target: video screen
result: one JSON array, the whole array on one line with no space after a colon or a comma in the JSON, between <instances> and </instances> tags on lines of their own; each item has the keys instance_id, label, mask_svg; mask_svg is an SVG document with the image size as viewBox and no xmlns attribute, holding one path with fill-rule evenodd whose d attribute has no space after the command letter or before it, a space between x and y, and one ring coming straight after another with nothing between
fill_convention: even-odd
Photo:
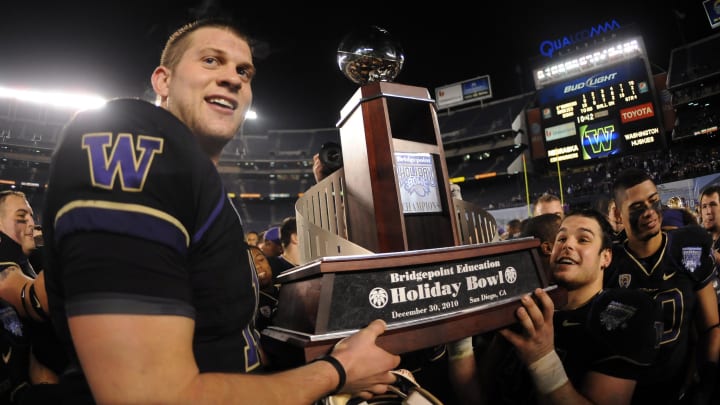
<instances>
[{"instance_id":1,"label":"video screen","mask_svg":"<svg viewBox=\"0 0 720 405\"><path fill-rule=\"evenodd\" d=\"M624 154L630 154L664 147L659 114L646 60L642 58L634 58L579 75L539 90L538 97L548 163L562 162L581 165L587 164L589 160Z\"/></svg>"}]
</instances>

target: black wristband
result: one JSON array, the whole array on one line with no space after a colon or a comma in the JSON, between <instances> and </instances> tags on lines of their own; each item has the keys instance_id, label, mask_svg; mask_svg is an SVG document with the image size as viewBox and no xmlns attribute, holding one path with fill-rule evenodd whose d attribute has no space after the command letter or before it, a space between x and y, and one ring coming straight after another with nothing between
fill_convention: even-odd
<instances>
[{"instance_id":1,"label":"black wristband","mask_svg":"<svg viewBox=\"0 0 720 405\"><path fill-rule=\"evenodd\" d=\"M346 372L342 364L334 357L328 354L315 358L311 363L318 361L325 361L331 364L335 369L339 377L339 381L336 389L328 394L330 396L338 394L344 386L346 382Z\"/></svg>"},{"instance_id":2,"label":"black wristband","mask_svg":"<svg viewBox=\"0 0 720 405\"><path fill-rule=\"evenodd\" d=\"M47 313L43 309L39 297L37 296L35 288L34 283L30 285L28 293L29 293L29 297L32 309L34 310L36 314L40 317L42 321L48 321L49 319ZM30 318L29 314L28 315Z\"/></svg>"}]
</instances>

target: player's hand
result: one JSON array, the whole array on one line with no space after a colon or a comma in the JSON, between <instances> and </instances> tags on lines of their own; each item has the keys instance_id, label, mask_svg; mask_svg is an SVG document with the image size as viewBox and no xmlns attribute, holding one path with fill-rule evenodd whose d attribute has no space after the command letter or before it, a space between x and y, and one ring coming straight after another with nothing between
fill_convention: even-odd
<instances>
[{"instance_id":1,"label":"player's hand","mask_svg":"<svg viewBox=\"0 0 720 405\"><path fill-rule=\"evenodd\" d=\"M376 338L385 332L386 325L384 321L377 319L356 333L338 342L331 353L332 356L339 360L345 369L347 377L346 383L341 392L355 394L366 399L375 394L380 394L386 392L389 384L396 382L396 376L389 372L399 365L401 357L388 352L376 345Z\"/></svg>"},{"instance_id":2,"label":"player's hand","mask_svg":"<svg viewBox=\"0 0 720 405\"><path fill-rule=\"evenodd\" d=\"M531 295L524 295L521 299L522 306L515 312L519 321L520 331L509 328L502 329L498 332L515 346L521 359L528 365L533 363L554 349L554 340L553 319L554 303L547 293L543 289L539 288L533 293L543 308L541 309Z\"/></svg>"},{"instance_id":3,"label":"player's hand","mask_svg":"<svg viewBox=\"0 0 720 405\"><path fill-rule=\"evenodd\" d=\"M324 166L321 160L320 161L319 153L313 156L313 172L316 182L319 182L325 178L325 176L323 172Z\"/></svg>"}]
</instances>

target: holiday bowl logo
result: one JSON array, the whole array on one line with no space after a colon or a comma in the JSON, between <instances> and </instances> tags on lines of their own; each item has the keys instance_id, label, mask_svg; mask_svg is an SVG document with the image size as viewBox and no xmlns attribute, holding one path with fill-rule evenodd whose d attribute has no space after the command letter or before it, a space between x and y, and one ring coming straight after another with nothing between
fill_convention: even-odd
<instances>
[{"instance_id":1,"label":"holiday bowl logo","mask_svg":"<svg viewBox=\"0 0 720 405\"><path fill-rule=\"evenodd\" d=\"M518 275L517 270L512 266L508 266L505 270L505 280L509 283L514 283L517 281Z\"/></svg>"},{"instance_id":2,"label":"holiday bowl logo","mask_svg":"<svg viewBox=\"0 0 720 405\"><path fill-rule=\"evenodd\" d=\"M379 309L385 307L389 300L389 296L386 290L380 287L376 287L371 290L368 297L369 302L374 308Z\"/></svg>"}]
</instances>

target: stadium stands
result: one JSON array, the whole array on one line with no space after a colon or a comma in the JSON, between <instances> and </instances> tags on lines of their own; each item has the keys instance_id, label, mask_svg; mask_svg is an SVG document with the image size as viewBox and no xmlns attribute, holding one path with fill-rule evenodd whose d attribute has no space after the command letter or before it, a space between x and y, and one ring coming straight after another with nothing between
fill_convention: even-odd
<instances>
[{"instance_id":1,"label":"stadium stands","mask_svg":"<svg viewBox=\"0 0 720 405\"><path fill-rule=\"evenodd\" d=\"M452 110L441 110L437 114L449 176L460 184L463 197L488 209L521 206L545 192L563 195L566 202L573 204L589 204L598 193L608 193L611 179L621 168L630 166L643 167L652 173L658 183L716 173L720 168L720 147L716 131L705 136L680 136L672 141L670 150L607 158L587 167L563 168L559 181L556 168L533 164L530 154L525 111L535 107L535 93L527 93L506 99L479 103ZM264 133L240 133L224 149L218 167L229 194L235 199L247 228L262 230L294 214L294 205L299 195L313 185L312 157L326 142L339 142L338 128L317 129L271 130ZM14 187L26 192L37 211L41 212L43 192L46 185L50 158L63 126L72 115L72 111L13 99L0 99L0 189ZM670 89L673 93L673 103L680 113L675 133L690 134L717 121L716 110L706 108L693 110L715 114L702 121L702 114L692 112L691 103L684 99L699 81L715 84L720 76L713 67L710 72L682 64L684 52L677 52L678 61L670 75ZM714 87L702 94L694 94L693 103L701 100L716 107L719 95ZM699 44L707 46L720 44L720 35L715 41Z\"/></svg>"}]
</instances>

